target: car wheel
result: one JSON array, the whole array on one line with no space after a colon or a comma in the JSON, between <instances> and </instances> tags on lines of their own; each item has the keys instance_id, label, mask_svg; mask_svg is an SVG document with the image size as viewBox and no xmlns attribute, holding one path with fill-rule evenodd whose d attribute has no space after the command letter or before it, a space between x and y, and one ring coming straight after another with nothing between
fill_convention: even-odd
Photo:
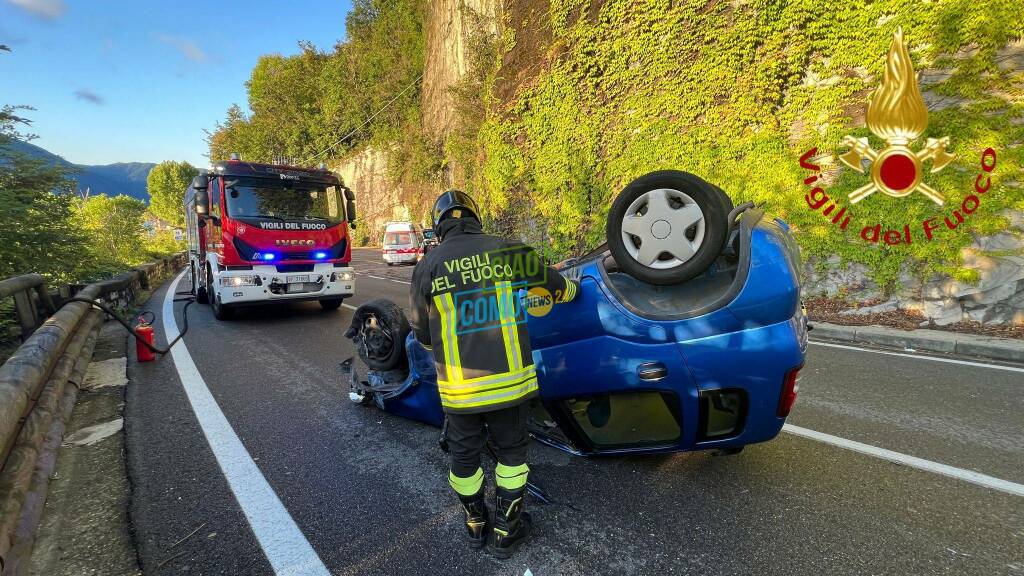
<instances>
[{"instance_id":1,"label":"car wheel","mask_svg":"<svg viewBox=\"0 0 1024 576\"><path fill-rule=\"evenodd\" d=\"M343 302L343 298L334 298L332 299L320 299L319 303L321 307L324 311L333 311L339 309Z\"/></svg>"},{"instance_id":2,"label":"car wheel","mask_svg":"<svg viewBox=\"0 0 1024 576\"><path fill-rule=\"evenodd\" d=\"M400 307L390 300L378 299L359 306L354 313L352 322L344 335L354 342L359 358L371 369L379 371L392 370L403 366L406 362L405 347L405 340L411 330L408 320Z\"/></svg>"},{"instance_id":3,"label":"car wheel","mask_svg":"<svg viewBox=\"0 0 1024 576\"><path fill-rule=\"evenodd\" d=\"M220 295L216 289L212 288L214 286L212 273L208 268L207 273L207 285L209 289L208 297L215 319L223 321L231 320L234 316L235 311L233 307L223 304L221 300Z\"/></svg>"},{"instance_id":4,"label":"car wheel","mask_svg":"<svg viewBox=\"0 0 1024 576\"><path fill-rule=\"evenodd\" d=\"M204 304L208 303L208 296L206 288L200 284L198 275L196 274L195 265L193 264L190 268L190 274L192 281L193 294L197 303Z\"/></svg>"},{"instance_id":5,"label":"car wheel","mask_svg":"<svg viewBox=\"0 0 1024 576\"><path fill-rule=\"evenodd\" d=\"M657 285L669 285L683 282L703 273L720 254L726 241L729 227L727 217L732 208L732 202L722 190L691 174L679 171L661 171L648 174L633 181L617 197L609 213L606 228L609 249L616 262L623 271L644 282Z\"/></svg>"}]
</instances>

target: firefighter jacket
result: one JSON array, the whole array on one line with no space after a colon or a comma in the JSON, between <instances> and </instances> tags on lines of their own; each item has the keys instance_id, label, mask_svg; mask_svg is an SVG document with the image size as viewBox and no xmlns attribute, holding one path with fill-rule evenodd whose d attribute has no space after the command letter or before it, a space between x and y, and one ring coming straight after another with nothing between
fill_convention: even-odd
<instances>
[{"instance_id":1,"label":"firefighter jacket","mask_svg":"<svg viewBox=\"0 0 1024 576\"><path fill-rule=\"evenodd\" d=\"M442 241L417 264L413 274L411 288L412 328L418 341L432 350L437 368L438 389L444 411L451 413L471 413L492 411L520 404L537 394L538 386L527 330L527 303L540 304L539 310L558 302L567 302L575 298L579 285L543 264L534 250L525 245L482 233L479 222L468 218L443 220L438 231Z\"/></svg>"}]
</instances>

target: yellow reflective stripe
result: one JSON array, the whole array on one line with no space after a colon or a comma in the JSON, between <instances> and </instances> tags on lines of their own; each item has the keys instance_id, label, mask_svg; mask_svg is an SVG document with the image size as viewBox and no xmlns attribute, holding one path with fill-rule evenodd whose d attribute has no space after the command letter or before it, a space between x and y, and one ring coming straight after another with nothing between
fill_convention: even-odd
<instances>
[{"instance_id":1,"label":"yellow reflective stripe","mask_svg":"<svg viewBox=\"0 0 1024 576\"><path fill-rule=\"evenodd\" d=\"M467 478L460 477L451 472L449 474L449 482L454 491L459 494L465 496L472 496L477 494L482 486L483 480L483 471L479 467L474 474Z\"/></svg>"},{"instance_id":2,"label":"yellow reflective stripe","mask_svg":"<svg viewBox=\"0 0 1024 576\"><path fill-rule=\"evenodd\" d=\"M438 309L441 322L441 332L447 377L456 380L462 380L462 370L458 347L455 307L450 293L434 296L435 307Z\"/></svg>"},{"instance_id":3,"label":"yellow reflective stripe","mask_svg":"<svg viewBox=\"0 0 1024 576\"><path fill-rule=\"evenodd\" d=\"M438 389L465 389L497 382L502 381L513 381L535 373L536 369L535 365L531 365L516 371L493 374L483 376L469 379L457 380L438 380Z\"/></svg>"},{"instance_id":4,"label":"yellow reflective stripe","mask_svg":"<svg viewBox=\"0 0 1024 576\"><path fill-rule=\"evenodd\" d=\"M515 308L512 290L510 282L500 282L495 285L495 291L498 302L503 341L505 349L508 368L510 372L522 368L521 352L519 348L518 335L518 327L516 323Z\"/></svg>"},{"instance_id":5,"label":"yellow reflective stripe","mask_svg":"<svg viewBox=\"0 0 1024 576\"><path fill-rule=\"evenodd\" d=\"M439 393L443 396L455 397L460 396L475 395L479 396L483 392L487 392L503 388L514 387L531 378L536 379L536 373L526 373L515 377L504 378L498 381L490 382L480 385L468 385L444 387L438 386Z\"/></svg>"},{"instance_id":6,"label":"yellow reflective stripe","mask_svg":"<svg viewBox=\"0 0 1024 576\"><path fill-rule=\"evenodd\" d=\"M526 485L528 477L529 469L526 463L516 466L507 466L499 462L496 467L495 472L496 486L510 490L517 490Z\"/></svg>"},{"instance_id":7,"label":"yellow reflective stripe","mask_svg":"<svg viewBox=\"0 0 1024 576\"><path fill-rule=\"evenodd\" d=\"M572 301L575 297L577 293L577 289L576 285L573 281L569 279L565 279L565 288L562 295L560 302L564 302L563 303Z\"/></svg>"},{"instance_id":8,"label":"yellow reflective stripe","mask_svg":"<svg viewBox=\"0 0 1024 576\"><path fill-rule=\"evenodd\" d=\"M466 408L477 407L508 402L525 396L538 389L536 376L532 376L520 385L500 389L490 394L473 395L467 398L452 398L446 394L441 394L442 404L449 407L458 408Z\"/></svg>"}]
</instances>

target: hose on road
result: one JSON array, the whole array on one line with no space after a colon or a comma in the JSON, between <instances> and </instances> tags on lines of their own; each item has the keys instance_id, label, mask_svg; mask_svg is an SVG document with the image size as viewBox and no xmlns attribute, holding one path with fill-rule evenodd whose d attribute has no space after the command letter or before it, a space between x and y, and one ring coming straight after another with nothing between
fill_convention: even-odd
<instances>
[{"instance_id":1,"label":"hose on road","mask_svg":"<svg viewBox=\"0 0 1024 576\"><path fill-rule=\"evenodd\" d=\"M129 333L134 338L153 353L163 355L169 352L171 348L185 336L189 329L187 309L195 302L195 296L190 292L175 292L176 296L187 296L182 298L175 298L172 302L187 302L182 309L182 328L178 336L168 343L166 347L162 348L150 343L139 335L129 321L105 304L97 300L79 297L71 297L63 302L58 309L72 302L82 302L99 308L119 322ZM150 325L155 321L155 315L152 311L146 310L139 315L139 319ZM143 320L148 315L150 320Z\"/></svg>"}]
</instances>

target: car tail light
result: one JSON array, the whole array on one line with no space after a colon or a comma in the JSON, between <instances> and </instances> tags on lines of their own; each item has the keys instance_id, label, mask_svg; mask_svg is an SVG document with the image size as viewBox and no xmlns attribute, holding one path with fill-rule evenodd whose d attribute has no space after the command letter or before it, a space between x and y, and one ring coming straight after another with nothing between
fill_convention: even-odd
<instances>
[{"instance_id":1,"label":"car tail light","mask_svg":"<svg viewBox=\"0 0 1024 576\"><path fill-rule=\"evenodd\" d=\"M786 373L778 406L777 415L784 418L788 416L797 398L799 387L799 373L803 366L802 365L791 369Z\"/></svg>"}]
</instances>

